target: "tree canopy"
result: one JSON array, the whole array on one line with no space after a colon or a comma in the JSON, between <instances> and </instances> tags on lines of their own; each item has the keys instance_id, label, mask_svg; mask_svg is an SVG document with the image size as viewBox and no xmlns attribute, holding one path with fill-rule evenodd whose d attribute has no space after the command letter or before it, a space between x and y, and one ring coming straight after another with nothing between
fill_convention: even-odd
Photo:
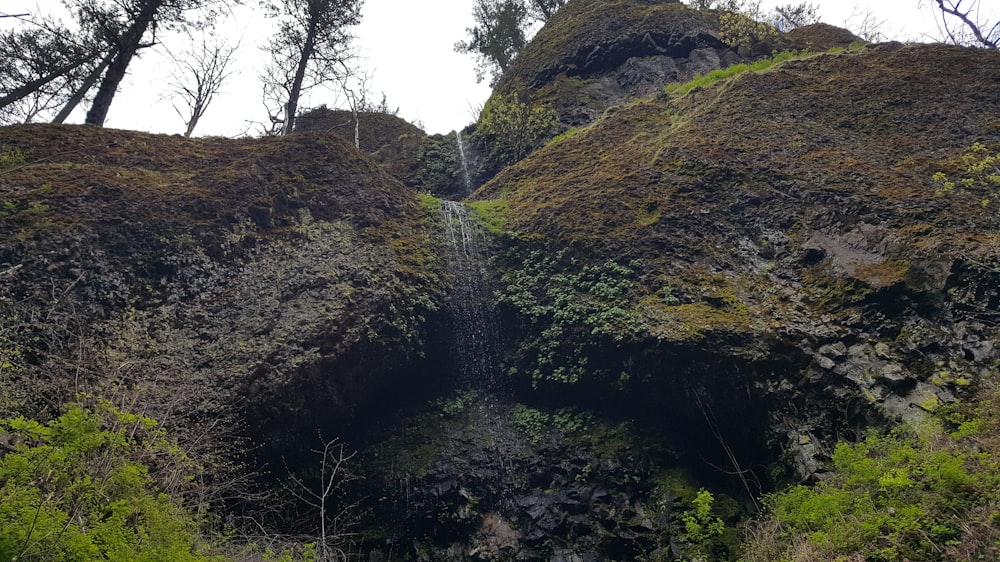
<instances>
[{"instance_id":1,"label":"tree canopy","mask_svg":"<svg viewBox=\"0 0 1000 562\"><path fill-rule=\"evenodd\" d=\"M475 0L473 15L476 22L475 26L467 29L468 39L455 43L455 51L462 53L471 54L477 57L477 81L481 82L487 75L491 76L491 84L496 82L528 41L531 24L544 23L565 4L565 0Z\"/></svg>"},{"instance_id":2,"label":"tree canopy","mask_svg":"<svg viewBox=\"0 0 1000 562\"><path fill-rule=\"evenodd\" d=\"M270 0L265 4L269 16L278 22L277 32L271 37L266 49L271 59L263 77L265 102L272 122L284 134L292 133L301 95L310 89L333 82L343 81L356 72L348 65L354 56L350 48L351 38L348 28L359 23L362 0Z\"/></svg>"}]
</instances>

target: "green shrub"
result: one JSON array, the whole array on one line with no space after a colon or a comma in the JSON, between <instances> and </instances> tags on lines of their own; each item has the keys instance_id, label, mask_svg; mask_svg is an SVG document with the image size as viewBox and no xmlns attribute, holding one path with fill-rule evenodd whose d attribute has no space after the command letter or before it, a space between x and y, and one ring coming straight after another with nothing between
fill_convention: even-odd
<instances>
[{"instance_id":1,"label":"green shrub","mask_svg":"<svg viewBox=\"0 0 1000 562\"><path fill-rule=\"evenodd\" d=\"M196 517L172 500L167 491L155 485L151 469L177 471L178 480L184 483L189 463L174 443L147 417L123 412L101 401L96 412L79 405L70 406L64 414L47 423L17 418L0 421L0 427L15 447L0 459L0 560L79 561L99 560L142 561L192 561L217 559L202 552Z\"/></svg>"},{"instance_id":2,"label":"green shrub","mask_svg":"<svg viewBox=\"0 0 1000 562\"><path fill-rule=\"evenodd\" d=\"M996 460L989 453L961 446L935 430L924 430L927 436L921 440L910 427L903 427L888 435L872 434L857 444L838 443L832 455L833 477L812 487L800 485L767 498L767 521L758 523L758 528L778 529L770 537L770 544L749 542L747 559L763 559L754 553L775 551L775 541L789 558L795 541L807 541L811 552L822 554L822 559L861 555L867 561L920 560L939 560L948 548L961 542L966 531L971 528L968 514L988 512L1000 506L1000 473ZM766 533L750 533L759 537Z\"/></svg>"},{"instance_id":3,"label":"green shrub","mask_svg":"<svg viewBox=\"0 0 1000 562\"><path fill-rule=\"evenodd\" d=\"M547 107L529 104L521 100L517 93L504 96L495 96L488 101L481 114L474 136L474 141L486 150L487 167L495 171L520 160L551 138L557 124L557 117L555 111Z\"/></svg>"},{"instance_id":4,"label":"green shrub","mask_svg":"<svg viewBox=\"0 0 1000 562\"><path fill-rule=\"evenodd\" d=\"M961 177L953 181L943 172L934 173L933 179L938 185L937 195L943 195L956 192L970 193L980 198L980 202L983 207L987 207L994 203L1000 195L1000 151L990 149L980 143L976 142L964 152L960 160Z\"/></svg>"}]
</instances>

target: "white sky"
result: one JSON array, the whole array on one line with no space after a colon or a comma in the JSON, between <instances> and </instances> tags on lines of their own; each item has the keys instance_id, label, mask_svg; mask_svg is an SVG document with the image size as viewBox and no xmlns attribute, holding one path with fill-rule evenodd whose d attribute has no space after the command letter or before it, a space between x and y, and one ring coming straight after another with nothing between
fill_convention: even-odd
<instances>
[{"instance_id":1,"label":"white sky","mask_svg":"<svg viewBox=\"0 0 1000 562\"><path fill-rule=\"evenodd\" d=\"M454 43L465 38L465 29L472 26L472 0L364 0L361 25L355 29L356 43L363 57L362 66L372 73L370 87L376 102L384 91L390 108L400 107L399 116L422 126L429 134L450 132L474 121L476 111L490 94L486 83L476 84L474 57L453 52ZM195 134L234 136L259 133L260 128L250 123L266 121L258 77L265 55L259 48L267 37L268 23L255 8L257 0L246 0L246 6L237 10L235 17L214 32L226 35L234 42L243 36L236 70L196 129ZM171 62L160 53L148 52L132 63L131 72L117 94L105 126L162 133L183 133L183 121L174 111L169 100L162 99ZM900 40L926 41L938 35L929 0L887 0L853 3L848 0L811 0L820 7L822 21L836 25L860 24L861 16L870 10L888 37ZM58 8L59 1L33 0L0 0L0 11L8 13L20 11L44 12ZM300 108L325 104L335 108L341 101L331 92L318 91L300 103ZM176 53L185 50L185 40L167 39L167 46ZM793 0L763 0L764 7L789 3ZM69 122L82 122L84 112L80 109ZM997 10L996 0L981 0L981 4Z\"/></svg>"}]
</instances>

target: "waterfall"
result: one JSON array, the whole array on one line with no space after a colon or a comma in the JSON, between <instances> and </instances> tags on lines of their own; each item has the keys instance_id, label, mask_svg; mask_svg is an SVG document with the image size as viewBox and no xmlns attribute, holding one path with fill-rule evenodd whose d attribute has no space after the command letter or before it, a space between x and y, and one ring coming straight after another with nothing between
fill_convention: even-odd
<instances>
[{"instance_id":1,"label":"waterfall","mask_svg":"<svg viewBox=\"0 0 1000 562\"><path fill-rule=\"evenodd\" d=\"M456 142L461 164L464 182L466 189L466 193L471 193L472 189L471 180L461 131L456 130Z\"/></svg>"},{"instance_id":2,"label":"waterfall","mask_svg":"<svg viewBox=\"0 0 1000 562\"><path fill-rule=\"evenodd\" d=\"M447 306L452 316L451 348L458 390L474 393L475 401L469 408L462 438L456 439L446 456L453 458L477 458L478 468L474 480L468 481L475 495L485 498L500 512L510 513L517 509L509 492L514 486L516 475L511 460L526 446L509 421L513 397L500 369L501 347L500 322L494 295L495 279L488 267L489 250L486 238L478 224L470 218L466 205L452 201L441 201L441 211L447 245L447 267L452 287ZM471 443L465 441L473 435Z\"/></svg>"},{"instance_id":3,"label":"waterfall","mask_svg":"<svg viewBox=\"0 0 1000 562\"><path fill-rule=\"evenodd\" d=\"M452 278L452 290L449 303L453 319L453 350L459 382L465 389L490 394L502 390L499 364L500 356L500 324L494 302L494 289L492 277L486 266L488 255L484 237L478 225L469 217L467 208L462 203L451 201L442 201L441 210L447 241L449 245L449 272Z\"/></svg>"}]
</instances>

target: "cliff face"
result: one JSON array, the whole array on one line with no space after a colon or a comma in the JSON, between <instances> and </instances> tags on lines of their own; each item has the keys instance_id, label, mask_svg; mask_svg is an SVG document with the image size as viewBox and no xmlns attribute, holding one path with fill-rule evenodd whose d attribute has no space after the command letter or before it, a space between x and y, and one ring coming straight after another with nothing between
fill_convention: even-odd
<instances>
[{"instance_id":1,"label":"cliff face","mask_svg":"<svg viewBox=\"0 0 1000 562\"><path fill-rule=\"evenodd\" d=\"M850 52L812 56L680 94L661 94L608 111L598 123L550 144L491 180L475 197L502 201L516 246L508 255L506 302L523 318L518 373L534 373L535 385L617 387L626 403L701 415L686 397L708 394L740 424L763 414L787 440L800 474L806 478L821 466L821 449L797 445L887 416L904 416L954 399L968 381L989 380L996 305L997 213L980 205L983 194L938 194L935 171L957 171L962 155L974 141L995 147L1000 140L995 108L1000 101L998 53L941 46L886 45ZM560 299L533 272L545 268L545 279L590 279L562 289L583 303L582 328L564 326L558 314L536 312ZM547 362L544 352L552 345L585 358ZM619 283L620 291L604 294L600 283ZM611 307L620 312L610 319L598 313ZM553 326L561 331L558 341L548 335Z\"/></svg>"},{"instance_id":2,"label":"cliff face","mask_svg":"<svg viewBox=\"0 0 1000 562\"><path fill-rule=\"evenodd\" d=\"M344 419L373 404L386 386L400 384L399 374L413 366L422 350L425 316L435 311L438 290L422 224L424 211L414 194L338 138L310 135L254 140L186 139L83 127L27 126L0 129L5 161L0 175L2 294L4 373L4 415L52 410L78 392L133 396L155 417L190 428L220 420L232 428L248 424L255 439L270 436L273 445L322 419Z\"/></svg>"},{"instance_id":3,"label":"cliff face","mask_svg":"<svg viewBox=\"0 0 1000 562\"><path fill-rule=\"evenodd\" d=\"M592 122L610 107L654 93L667 84L687 81L697 76L778 51L797 49L824 50L862 41L848 31L825 24L807 26L786 34L779 34L751 50L728 44L722 39L719 11L695 10L676 0L571 0L554 15L523 50L497 84L496 95L502 96L517 92L521 99L553 107L565 126L580 126Z\"/></svg>"},{"instance_id":4,"label":"cliff face","mask_svg":"<svg viewBox=\"0 0 1000 562\"><path fill-rule=\"evenodd\" d=\"M996 205L979 186L942 194L938 171L958 180L968 173L963 157L974 143L1000 147L1000 54L945 46L888 44L794 57L763 71L748 71L690 88L662 87L745 59L718 39L716 14L695 12L674 1L571 0L538 35L497 89L554 105L563 124L580 125L499 174L475 193L470 206L494 235L495 259L468 266L497 275L500 318L470 324L503 327L503 377L453 393L448 375L461 353L442 358L448 287L461 281L442 250L449 241L468 258L473 235L465 220L446 234L434 198L415 196L412 187L453 195L465 189L458 135L430 138L392 116L365 115L359 152L338 119L288 137L255 140L187 139L81 127L29 126L0 128L0 415L49 416L78 391L105 395L158 419L208 454L249 436L273 459L312 446L318 429L347 433L367 478L354 495L370 514L365 537L419 559L673 559L693 547L684 522L702 485L716 491L715 512L732 528L712 546L715 559L736 558L739 525L756 495L783 481L825 480L835 440L899 419L916 419L994 385L1000 277ZM781 37L782 45L825 48L851 42L841 30L819 25Z\"/></svg>"}]
</instances>

